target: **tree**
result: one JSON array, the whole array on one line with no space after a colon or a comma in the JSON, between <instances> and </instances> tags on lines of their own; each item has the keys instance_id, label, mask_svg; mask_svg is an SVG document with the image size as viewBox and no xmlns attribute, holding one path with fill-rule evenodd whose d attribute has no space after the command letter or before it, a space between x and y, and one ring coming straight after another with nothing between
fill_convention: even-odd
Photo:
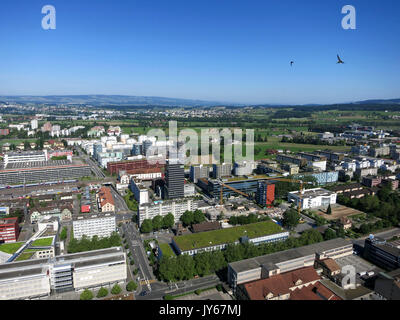
<instances>
[{"instance_id":1,"label":"tree","mask_svg":"<svg viewBox=\"0 0 400 320\"><path fill-rule=\"evenodd\" d=\"M298 225L300 218L300 217L297 211L293 209L289 209L285 211L283 215L283 226L287 227L292 230Z\"/></svg>"},{"instance_id":2,"label":"tree","mask_svg":"<svg viewBox=\"0 0 400 320\"><path fill-rule=\"evenodd\" d=\"M329 215L333 214L332 213L332 210L331 205L330 203L327 209L327 212L325 212Z\"/></svg>"},{"instance_id":3,"label":"tree","mask_svg":"<svg viewBox=\"0 0 400 320\"><path fill-rule=\"evenodd\" d=\"M148 219L145 219L142 224L141 227L141 232L144 233L148 233L152 231L153 229L152 220Z\"/></svg>"},{"instance_id":4,"label":"tree","mask_svg":"<svg viewBox=\"0 0 400 320\"><path fill-rule=\"evenodd\" d=\"M159 215L155 217L152 220L152 221L153 230L157 230L156 231L161 229L162 227L163 218Z\"/></svg>"},{"instance_id":5,"label":"tree","mask_svg":"<svg viewBox=\"0 0 400 320\"><path fill-rule=\"evenodd\" d=\"M92 292L93 291L91 291L87 289L86 289L81 293L80 298L80 300L92 300L94 296Z\"/></svg>"},{"instance_id":6,"label":"tree","mask_svg":"<svg viewBox=\"0 0 400 320\"><path fill-rule=\"evenodd\" d=\"M196 223L200 223L205 221L206 219L204 213L200 210L195 210L193 216L193 222Z\"/></svg>"},{"instance_id":7,"label":"tree","mask_svg":"<svg viewBox=\"0 0 400 320\"><path fill-rule=\"evenodd\" d=\"M330 228L328 228L324 233L324 240L328 240L335 239L337 236L335 231Z\"/></svg>"},{"instance_id":8,"label":"tree","mask_svg":"<svg viewBox=\"0 0 400 320\"><path fill-rule=\"evenodd\" d=\"M314 229L310 229L308 230L307 230L302 234L301 239L302 240L304 245L307 245L320 242L323 241L323 237L322 237L321 233Z\"/></svg>"},{"instance_id":9,"label":"tree","mask_svg":"<svg viewBox=\"0 0 400 320\"><path fill-rule=\"evenodd\" d=\"M165 217L164 215L162 222L163 228L167 228L165 229L171 228L173 227L175 222L174 217L172 213L168 213Z\"/></svg>"},{"instance_id":10,"label":"tree","mask_svg":"<svg viewBox=\"0 0 400 320\"><path fill-rule=\"evenodd\" d=\"M126 290L130 292L133 291L135 291L136 290L138 286L137 285L134 281L129 281L129 282L126 286Z\"/></svg>"},{"instance_id":11,"label":"tree","mask_svg":"<svg viewBox=\"0 0 400 320\"><path fill-rule=\"evenodd\" d=\"M120 294L122 291L121 287L117 284L115 284L111 290L111 293L114 295Z\"/></svg>"},{"instance_id":12,"label":"tree","mask_svg":"<svg viewBox=\"0 0 400 320\"><path fill-rule=\"evenodd\" d=\"M191 211L185 211L183 215L181 216L180 220L183 222L184 226L188 226L192 224L194 221L194 213Z\"/></svg>"},{"instance_id":13,"label":"tree","mask_svg":"<svg viewBox=\"0 0 400 320\"><path fill-rule=\"evenodd\" d=\"M106 297L108 294L108 290L106 288L102 287L98 292L96 297L99 298Z\"/></svg>"},{"instance_id":14,"label":"tree","mask_svg":"<svg viewBox=\"0 0 400 320\"><path fill-rule=\"evenodd\" d=\"M345 231L343 226L342 226L338 229L337 234L337 236L343 238L345 238Z\"/></svg>"}]
</instances>

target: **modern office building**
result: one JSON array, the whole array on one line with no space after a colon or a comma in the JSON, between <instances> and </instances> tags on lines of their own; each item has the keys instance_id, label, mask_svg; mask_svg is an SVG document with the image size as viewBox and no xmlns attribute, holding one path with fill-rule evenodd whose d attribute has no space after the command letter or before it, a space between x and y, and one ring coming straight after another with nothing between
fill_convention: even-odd
<instances>
[{"instance_id":1,"label":"modern office building","mask_svg":"<svg viewBox=\"0 0 400 320\"><path fill-rule=\"evenodd\" d=\"M348 256L353 254L353 244L349 241L339 238L335 239L300 247L253 258L239 261L228 264L228 283L235 290L238 285L260 279L266 278L275 274L287 272L306 267L313 266L316 260L321 260L329 258L336 259L343 257Z\"/></svg>"},{"instance_id":2,"label":"modern office building","mask_svg":"<svg viewBox=\"0 0 400 320\"><path fill-rule=\"evenodd\" d=\"M195 183L197 183L198 179L201 178L209 178L210 167L208 166L199 165L197 166L191 166L190 169L190 180L194 182Z\"/></svg>"},{"instance_id":3,"label":"modern office building","mask_svg":"<svg viewBox=\"0 0 400 320\"><path fill-rule=\"evenodd\" d=\"M376 265L390 271L400 268L400 249L395 246L388 243L383 239L372 235L365 240L364 248L363 253L363 257L371 262Z\"/></svg>"},{"instance_id":4,"label":"modern office building","mask_svg":"<svg viewBox=\"0 0 400 320\"><path fill-rule=\"evenodd\" d=\"M19 229L18 218L16 217L13 217L9 218L0 218L0 242L8 243L15 242L17 241L19 234Z\"/></svg>"},{"instance_id":5,"label":"modern office building","mask_svg":"<svg viewBox=\"0 0 400 320\"><path fill-rule=\"evenodd\" d=\"M166 197L169 199L178 199L184 197L184 165L175 160L167 160L165 175L165 181Z\"/></svg>"},{"instance_id":6,"label":"modern office building","mask_svg":"<svg viewBox=\"0 0 400 320\"><path fill-rule=\"evenodd\" d=\"M96 235L100 238L106 237L110 237L112 233L116 231L116 218L114 214L109 213L105 214L93 214L91 215L85 214L74 216L73 221L73 230L74 238L81 239L83 235L85 235L90 238Z\"/></svg>"},{"instance_id":7,"label":"modern office building","mask_svg":"<svg viewBox=\"0 0 400 320\"><path fill-rule=\"evenodd\" d=\"M273 203L275 199L275 184L271 182L267 181L258 181L258 185L257 189L256 198L258 204L264 207L270 207Z\"/></svg>"},{"instance_id":8,"label":"modern office building","mask_svg":"<svg viewBox=\"0 0 400 320\"><path fill-rule=\"evenodd\" d=\"M311 208L320 207L326 207L333 204L336 204L337 194L328 190L321 188L315 188L313 189L307 189L300 193L299 191L289 192L288 195L288 201L293 202L297 207L300 202L302 210Z\"/></svg>"},{"instance_id":9,"label":"modern office building","mask_svg":"<svg viewBox=\"0 0 400 320\"><path fill-rule=\"evenodd\" d=\"M217 164L213 164L213 166L212 177L215 179L219 179L224 177L228 177L232 175L232 164L228 163L223 163L219 165Z\"/></svg>"},{"instance_id":10,"label":"modern office building","mask_svg":"<svg viewBox=\"0 0 400 320\"><path fill-rule=\"evenodd\" d=\"M127 273L126 256L121 247L111 248L60 256L50 259L44 259L30 260L8 263L0 265L0 300L7 300L30 299L49 296L52 293L57 293L69 291L81 291L87 288L92 289L97 289L103 286L108 287L118 283L121 284L127 280Z\"/></svg>"}]
</instances>

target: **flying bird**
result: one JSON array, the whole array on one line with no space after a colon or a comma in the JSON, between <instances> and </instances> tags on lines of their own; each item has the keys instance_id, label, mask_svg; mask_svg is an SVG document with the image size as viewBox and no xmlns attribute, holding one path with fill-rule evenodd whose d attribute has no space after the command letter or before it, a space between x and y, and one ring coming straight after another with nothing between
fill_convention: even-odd
<instances>
[{"instance_id":1,"label":"flying bird","mask_svg":"<svg viewBox=\"0 0 400 320\"><path fill-rule=\"evenodd\" d=\"M344 64L344 63L341 59L339 55L337 55L338 60L337 64Z\"/></svg>"},{"instance_id":2,"label":"flying bird","mask_svg":"<svg viewBox=\"0 0 400 320\"><path fill-rule=\"evenodd\" d=\"M291 61L290 63L291 67L294 63L294 61Z\"/></svg>"}]
</instances>

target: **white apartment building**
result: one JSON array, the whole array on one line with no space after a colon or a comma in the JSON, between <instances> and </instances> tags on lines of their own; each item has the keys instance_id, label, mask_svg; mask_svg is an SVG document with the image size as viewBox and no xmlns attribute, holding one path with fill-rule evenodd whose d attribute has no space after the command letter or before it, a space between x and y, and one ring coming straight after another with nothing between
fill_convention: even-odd
<instances>
[{"instance_id":1,"label":"white apartment building","mask_svg":"<svg viewBox=\"0 0 400 320\"><path fill-rule=\"evenodd\" d=\"M180 218L185 211L192 211L196 210L199 206L199 202L192 199L186 199L188 200L172 201L155 201L154 203L150 203L139 206L138 211L138 215L139 227L145 219L152 219L159 215L163 217L170 213L174 214L175 223L179 221Z\"/></svg>"},{"instance_id":2,"label":"white apartment building","mask_svg":"<svg viewBox=\"0 0 400 320\"><path fill-rule=\"evenodd\" d=\"M299 191L291 192L288 193L288 201L293 203L297 206L300 201L302 210L311 208L320 207L326 207L330 205L335 204L337 199L337 194L328 190L321 188L315 188L311 189L304 190L300 195Z\"/></svg>"},{"instance_id":3,"label":"white apartment building","mask_svg":"<svg viewBox=\"0 0 400 320\"><path fill-rule=\"evenodd\" d=\"M109 213L102 215L93 214L91 215L79 215L73 219L73 230L74 238L81 239L83 235L85 235L90 238L96 235L100 238L106 237L110 237L113 232L116 231L116 218L114 214Z\"/></svg>"},{"instance_id":4,"label":"white apartment building","mask_svg":"<svg viewBox=\"0 0 400 320\"><path fill-rule=\"evenodd\" d=\"M38 121L37 119L33 119L32 121L31 119L31 129L34 130L38 129Z\"/></svg>"}]
</instances>

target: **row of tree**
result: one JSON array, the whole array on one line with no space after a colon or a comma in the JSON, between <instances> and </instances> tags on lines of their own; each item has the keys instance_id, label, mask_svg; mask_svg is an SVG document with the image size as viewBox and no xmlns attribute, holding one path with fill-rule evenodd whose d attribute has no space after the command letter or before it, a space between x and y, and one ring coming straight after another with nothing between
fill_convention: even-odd
<instances>
[{"instance_id":1,"label":"row of tree","mask_svg":"<svg viewBox=\"0 0 400 320\"><path fill-rule=\"evenodd\" d=\"M76 253L80 252L89 251L114 247L121 246L121 238L117 232L113 232L110 237L99 238L98 236L94 236L90 238L85 235L79 240L72 238L68 245L68 253Z\"/></svg>"},{"instance_id":2,"label":"row of tree","mask_svg":"<svg viewBox=\"0 0 400 320\"><path fill-rule=\"evenodd\" d=\"M185 227L187 226L191 226L193 224L197 224L206 221L206 219L204 213L200 210L197 210L193 211L185 211L183 215L180 218L180 219Z\"/></svg>"},{"instance_id":3,"label":"row of tree","mask_svg":"<svg viewBox=\"0 0 400 320\"><path fill-rule=\"evenodd\" d=\"M158 262L156 272L155 272L160 280L168 282L172 282L190 279L197 275L203 276L226 270L227 264L233 262L268 254L315 243L320 242L324 240L321 234L313 229L305 231L299 238L290 237L285 241L255 245L251 243L237 244L231 244L227 246L225 250L221 251L205 252L199 253L194 256L185 255L181 255L174 257L163 258Z\"/></svg>"},{"instance_id":4,"label":"row of tree","mask_svg":"<svg viewBox=\"0 0 400 320\"><path fill-rule=\"evenodd\" d=\"M167 215L163 217L161 216L157 216L152 219L146 219L142 222L141 227L141 229L140 229L142 233L148 233L153 231L157 231L161 229L168 229L173 227L175 222L174 217L172 213L168 213Z\"/></svg>"},{"instance_id":5,"label":"row of tree","mask_svg":"<svg viewBox=\"0 0 400 320\"><path fill-rule=\"evenodd\" d=\"M259 219L258 215L252 213L247 216L231 216L229 219L229 224L234 225L244 225L254 223L271 220L268 216L260 217Z\"/></svg>"}]
</instances>

